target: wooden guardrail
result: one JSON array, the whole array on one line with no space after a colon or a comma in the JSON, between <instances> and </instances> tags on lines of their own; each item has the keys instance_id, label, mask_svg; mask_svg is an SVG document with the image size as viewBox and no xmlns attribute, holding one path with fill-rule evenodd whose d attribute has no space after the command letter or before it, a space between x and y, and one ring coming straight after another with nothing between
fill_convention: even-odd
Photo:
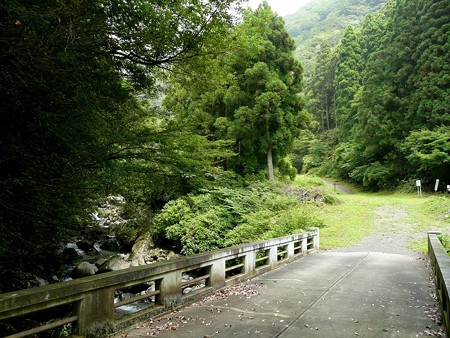
<instances>
[{"instance_id":1,"label":"wooden guardrail","mask_svg":"<svg viewBox=\"0 0 450 338\"><path fill-rule=\"evenodd\" d=\"M42 314L51 317L45 324L29 328L20 327L19 332L2 335L11 338L25 337L42 332L64 327L76 335L83 336L93 327L108 326L116 330L120 330L140 321L172 310L185 304L192 302L221 288L247 279L314 251L319 248L319 230L315 229L305 233L259 242L247 244L148 265L95 275L78 279L15 292L0 294L0 322L11 321L26 322L25 318ZM134 304L136 311L124 315L123 309ZM140 290L132 293L128 290Z\"/></svg>"},{"instance_id":2,"label":"wooden guardrail","mask_svg":"<svg viewBox=\"0 0 450 338\"><path fill-rule=\"evenodd\" d=\"M433 270L436 290L437 295L439 299L443 322L446 328L448 337L450 335L450 301L449 297L450 279L450 257L444 248L438 237L441 233L439 232L428 232L428 254L429 254Z\"/></svg>"}]
</instances>

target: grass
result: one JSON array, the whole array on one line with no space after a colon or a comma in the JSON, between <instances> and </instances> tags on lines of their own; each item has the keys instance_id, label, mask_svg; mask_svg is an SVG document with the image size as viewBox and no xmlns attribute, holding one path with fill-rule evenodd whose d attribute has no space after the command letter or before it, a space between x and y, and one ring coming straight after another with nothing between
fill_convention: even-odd
<instances>
[{"instance_id":1,"label":"grass","mask_svg":"<svg viewBox=\"0 0 450 338\"><path fill-rule=\"evenodd\" d=\"M321 249L328 249L351 246L357 244L365 237L375 232L382 231L374 222L375 218L375 211L382 206L397 206L406 209L408 217L404 221L410 225L408 234L417 239L411 241L408 246L412 250L420 252L426 252L427 248L426 232L432 230L436 230L450 234L450 198L445 196L424 195L420 197L414 194L392 193L379 193L375 194L363 193L348 195L339 195L340 204L326 205L321 209L321 215L326 225L321 231Z\"/></svg>"}]
</instances>

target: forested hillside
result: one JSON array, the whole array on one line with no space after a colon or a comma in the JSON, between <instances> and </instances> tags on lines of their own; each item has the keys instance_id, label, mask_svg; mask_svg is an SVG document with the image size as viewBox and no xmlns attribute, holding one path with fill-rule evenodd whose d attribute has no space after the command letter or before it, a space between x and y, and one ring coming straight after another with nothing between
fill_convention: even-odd
<instances>
[{"instance_id":1,"label":"forested hillside","mask_svg":"<svg viewBox=\"0 0 450 338\"><path fill-rule=\"evenodd\" d=\"M322 43L326 40L332 46L337 45L341 39L347 26L352 25L357 25L368 14L379 10L386 0L313 0L293 14L285 17L286 25L286 29L293 38L297 47L295 53L296 57L300 60L305 70L305 75L309 76L312 72L314 68L314 61L319 48Z\"/></svg>"},{"instance_id":2,"label":"forested hillside","mask_svg":"<svg viewBox=\"0 0 450 338\"><path fill-rule=\"evenodd\" d=\"M3 1L0 5L0 275L0 292L37 285L39 276L52 281L59 280L49 267L68 264L66 241L74 239L82 244L87 237L112 237L119 250L130 252L138 239L184 255L259 239L299 232L310 226L321 226L315 205L334 200L319 189L311 192L311 186L289 185L299 169L348 179L369 189L381 189L419 178L429 183L438 178L449 185L450 143L450 3L446 0L390 0L383 9L366 17L359 25L347 26L377 7L384 1L320 1L304 8L306 16L295 33L291 24L298 16L288 17L288 26L298 43L310 44L311 50L297 45L284 24L265 1L255 10L242 10L240 0L109 1L83 0L66 2ZM120 222L109 228L100 227L93 215L111 195L124 203ZM314 54L315 64L307 81L299 54L303 49Z\"/></svg>"},{"instance_id":3,"label":"forested hillside","mask_svg":"<svg viewBox=\"0 0 450 338\"><path fill-rule=\"evenodd\" d=\"M421 179L429 184L440 178L441 188L450 182L450 3L443 0L439 1L423 0L418 1L392 0L381 11L366 17L362 23L354 27L349 26L339 44L334 48L327 42L322 44L316 58L316 65L313 75L308 83L307 110L314 114L318 123L316 138L304 138L296 143L297 164L303 166L303 170L318 170L325 174L337 175L371 189L383 189L404 184L413 186L410 180Z\"/></svg>"},{"instance_id":4,"label":"forested hillside","mask_svg":"<svg viewBox=\"0 0 450 338\"><path fill-rule=\"evenodd\" d=\"M295 139L314 120L304 109L304 100L298 95L302 90L303 78L302 67L294 57L295 44L284 28L284 22L264 2L256 11L243 11L240 0L134 2L81 0L66 2L7 1L0 4L0 113L0 292L38 285L42 279L53 281L67 278L51 268L73 264L69 251L77 258L77 251L66 246L69 240L82 244L89 239L112 238L119 250L130 251L140 235L162 246L183 253L191 253L269 236L278 236L299 231L318 222L307 206L299 210L299 198L282 193L280 186L265 181L295 177L296 172L288 158ZM119 221L108 229L96 222L107 197L126 202ZM249 226L253 232L242 235Z\"/></svg>"}]
</instances>

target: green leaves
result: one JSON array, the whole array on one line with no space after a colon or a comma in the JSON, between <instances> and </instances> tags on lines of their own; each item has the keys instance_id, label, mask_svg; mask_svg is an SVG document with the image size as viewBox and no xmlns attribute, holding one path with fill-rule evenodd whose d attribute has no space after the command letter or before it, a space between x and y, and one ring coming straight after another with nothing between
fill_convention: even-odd
<instances>
[{"instance_id":1,"label":"green leaves","mask_svg":"<svg viewBox=\"0 0 450 338\"><path fill-rule=\"evenodd\" d=\"M308 206L300 204L297 198L283 194L271 185L264 183L256 183L243 188L218 188L202 191L202 194L190 195L167 204L155 218L154 237L162 244L171 245L185 254L193 254L257 240L271 238L301 232L310 227L321 226L322 223Z\"/></svg>"},{"instance_id":2,"label":"green leaves","mask_svg":"<svg viewBox=\"0 0 450 338\"><path fill-rule=\"evenodd\" d=\"M335 149L331 167L328 160L322 165L323 157L311 150L303 159L306 168L313 169L318 163L323 171L330 167L332 173L348 178L370 189L382 189L393 186L399 182L419 176L425 181L431 181L436 174L448 181L448 176L443 169L447 162L447 148L440 143L446 139L442 132L450 123L448 111L450 92L448 84L450 69L446 61L450 57L447 36L450 23L450 8L448 2L424 0L414 2L399 0L388 2L382 10L370 16L358 28L349 27L340 43L333 52L325 43L318 54L319 62L309 84L308 101L307 105L321 125L321 131L333 128L338 129L340 144Z\"/></svg>"},{"instance_id":3,"label":"green leaves","mask_svg":"<svg viewBox=\"0 0 450 338\"><path fill-rule=\"evenodd\" d=\"M411 132L409 136L405 140L401 146L402 151L404 152L410 166L408 170L412 173L417 172L421 177L425 176L430 181L437 178L444 179L447 177L450 164L450 127L445 127L443 126L432 131L428 130L423 130Z\"/></svg>"}]
</instances>

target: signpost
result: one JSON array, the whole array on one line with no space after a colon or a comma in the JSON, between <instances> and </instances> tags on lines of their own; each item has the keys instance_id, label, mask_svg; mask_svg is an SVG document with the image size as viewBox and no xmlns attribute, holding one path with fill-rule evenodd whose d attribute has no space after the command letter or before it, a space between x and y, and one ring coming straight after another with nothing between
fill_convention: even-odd
<instances>
[{"instance_id":1,"label":"signpost","mask_svg":"<svg viewBox=\"0 0 450 338\"><path fill-rule=\"evenodd\" d=\"M439 179L436 179L435 188L434 187L435 194L437 192L439 185Z\"/></svg>"},{"instance_id":2,"label":"signpost","mask_svg":"<svg viewBox=\"0 0 450 338\"><path fill-rule=\"evenodd\" d=\"M416 180L416 185L418 193L418 196L421 196L422 194L421 186L421 182L420 180Z\"/></svg>"}]
</instances>

